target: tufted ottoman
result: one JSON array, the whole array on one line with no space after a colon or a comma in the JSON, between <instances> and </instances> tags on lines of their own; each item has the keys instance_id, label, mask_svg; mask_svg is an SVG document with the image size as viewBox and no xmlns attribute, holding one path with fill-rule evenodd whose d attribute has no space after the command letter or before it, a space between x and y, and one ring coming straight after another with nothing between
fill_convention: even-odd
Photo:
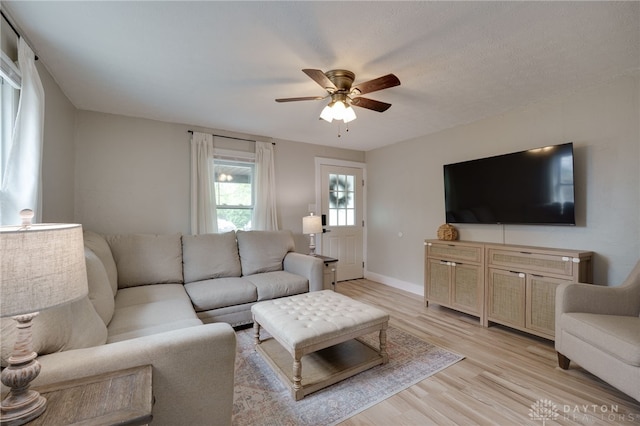
<instances>
[{"instance_id":1,"label":"tufted ottoman","mask_svg":"<svg viewBox=\"0 0 640 426\"><path fill-rule=\"evenodd\" d=\"M291 296L257 303L251 307L254 323L254 336L256 348L285 382L291 386L292 395L297 401L309 394L374 366L388 362L388 356L386 352L386 332L389 316L386 312L330 290L326 290ZM376 348L356 338L376 331L379 332L379 347ZM262 326L273 338L261 340L259 335ZM304 360L305 372L303 379L302 366Z\"/></svg>"}]
</instances>

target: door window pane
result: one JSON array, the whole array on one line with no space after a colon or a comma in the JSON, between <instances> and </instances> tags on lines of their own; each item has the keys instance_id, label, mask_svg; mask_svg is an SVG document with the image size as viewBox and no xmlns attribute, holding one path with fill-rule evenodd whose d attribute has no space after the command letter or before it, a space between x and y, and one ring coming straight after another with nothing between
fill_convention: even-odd
<instances>
[{"instance_id":1,"label":"door window pane","mask_svg":"<svg viewBox=\"0 0 640 426\"><path fill-rule=\"evenodd\" d=\"M351 175L335 174L329 174L329 226L355 226L355 176Z\"/></svg>"}]
</instances>

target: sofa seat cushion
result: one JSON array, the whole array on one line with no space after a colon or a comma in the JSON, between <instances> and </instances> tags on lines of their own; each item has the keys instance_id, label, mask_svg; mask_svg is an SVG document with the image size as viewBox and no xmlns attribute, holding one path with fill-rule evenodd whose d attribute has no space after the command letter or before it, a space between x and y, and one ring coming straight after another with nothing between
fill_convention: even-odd
<instances>
[{"instance_id":1,"label":"sofa seat cushion","mask_svg":"<svg viewBox=\"0 0 640 426\"><path fill-rule=\"evenodd\" d=\"M181 284L159 284L120 289L115 297L115 310L114 315L108 327L108 343L116 341L154 334L159 332L182 328L192 325L203 324L198 318L194 311L189 298Z\"/></svg>"},{"instance_id":2,"label":"sofa seat cushion","mask_svg":"<svg viewBox=\"0 0 640 426\"><path fill-rule=\"evenodd\" d=\"M184 287L190 298L194 308L198 312L229 306L231 306L258 301L258 294L255 286L250 282L243 278L233 277L227 277L193 282L185 284Z\"/></svg>"},{"instance_id":3,"label":"sofa seat cushion","mask_svg":"<svg viewBox=\"0 0 640 426\"><path fill-rule=\"evenodd\" d=\"M286 254L295 249L292 232L288 231L237 231L236 234L242 269L242 275L247 276L263 272L278 271L283 270L283 260Z\"/></svg>"},{"instance_id":4,"label":"sofa seat cushion","mask_svg":"<svg viewBox=\"0 0 640 426\"><path fill-rule=\"evenodd\" d=\"M566 313L561 315L562 326L565 331L620 360L627 364L640 367L640 317L628 316L602 315L586 313Z\"/></svg>"},{"instance_id":5,"label":"sofa seat cushion","mask_svg":"<svg viewBox=\"0 0 640 426\"><path fill-rule=\"evenodd\" d=\"M180 234L162 235L140 234L132 234L130 235L111 235L106 237L112 252L117 267L118 279L118 288L125 288L142 285L171 283L183 283L182 260L182 243Z\"/></svg>"},{"instance_id":6,"label":"sofa seat cushion","mask_svg":"<svg viewBox=\"0 0 640 426\"><path fill-rule=\"evenodd\" d=\"M309 285L307 279L301 276L285 271L276 271L252 275L244 277L246 280L251 282L257 289L258 301L267 300L308 292Z\"/></svg>"},{"instance_id":7,"label":"sofa seat cushion","mask_svg":"<svg viewBox=\"0 0 640 426\"><path fill-rule=\"evenodd\" d=\"M241 277L241 267L235 233L234 231L225 233L215 234L186 235L182 237L184 280L187 283L215 278L228 277Z\"/></svg>"}]
</instances>

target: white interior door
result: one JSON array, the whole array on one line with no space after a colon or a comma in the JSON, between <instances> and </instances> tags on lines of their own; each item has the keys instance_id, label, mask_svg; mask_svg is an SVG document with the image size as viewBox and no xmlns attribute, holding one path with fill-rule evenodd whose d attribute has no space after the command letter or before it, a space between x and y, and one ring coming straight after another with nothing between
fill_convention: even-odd
<instances>
[{"instance_id":1,"label":"white interior door","mask_svg":"<svg viewBox=\"0 0 640 426\"><path fill-rule=\"evenodd\" d=\"M364 276L363 251L363 230L364 226L363 213L363 191L364 187L363 172L362 168L328 165L321 165L321 214L325 215L326 223L324 227L328 232L322 234L321 254L338 259L337 272L337 281L361 278Z\"/></svg>"}]
</instances>

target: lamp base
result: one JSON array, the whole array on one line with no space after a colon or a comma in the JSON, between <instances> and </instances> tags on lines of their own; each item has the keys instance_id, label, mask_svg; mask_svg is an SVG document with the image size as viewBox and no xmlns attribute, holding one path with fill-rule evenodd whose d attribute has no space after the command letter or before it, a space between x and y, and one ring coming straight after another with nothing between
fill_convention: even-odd
<instances>
[{"instance_id":1,"label":"lamp base","mask_svg":"<svg viewBox=\"0 0 640 426\"><path fill-rule=\"evenodd\" d=\"M316 250L315 241L315 234L310 234L310 242L309 251L309 255L314 256L315 256L315 248Z\"/></svg>"},{"instance_id":2,"label":"lamp base","mask_svg":"<svg viewBox=\"0 0 640 426\"><path fill-rule=\"evenodd\" d=\"M13 353L8 360L8 367L1 372L1 380L4 385L10 388L10 392L0 404L0 425L5 426L16 426L24 424L40 416L46 410L46 399L37 392L29 389L30 382L38 376L41 367L36 359L37 355L32 349L32 334L31 329L32 319L39 314L37 312L32 314L20 315L13 317L17 324L17 335Z\"/></svg>"},{"instance_id":3,"label":"lamp base","mask_svg":"<svg viewBox=\"0 0 640 426\"><path fill-rule=\"evenodd\" d=\"M0 417L0 424L3 426L17 426L25 424L38 417L46 410L46 399L36 391L30 390L19 398L15 398L10 395L3 400Z\"/></svg>"}]
</instances>

